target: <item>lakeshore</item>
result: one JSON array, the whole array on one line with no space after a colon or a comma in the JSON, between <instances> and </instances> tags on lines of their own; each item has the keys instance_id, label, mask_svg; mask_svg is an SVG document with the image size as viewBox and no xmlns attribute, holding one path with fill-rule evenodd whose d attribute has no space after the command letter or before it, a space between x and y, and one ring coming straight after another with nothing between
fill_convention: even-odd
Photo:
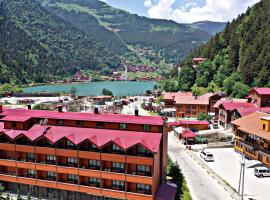
<instances>
[{"instance_id":1,"label":"lakeshore","mask_svg":"<svg viewBox=\"0 0 270 200\"><path fill-rule=\"evenodd\" d=\"M35 86L28 87L23 89L23 91L27 93L44 92L50 92L69 93L72 87L74 87L78 90L76 94L80 96L91 96L102 95L102 89L104 88L108 89L113 92L114 96L124 96L141 94L145 92L147 90L152 90L154 86L157 83L154 81L102 81L98 82L94 82L78 83L58 84L54 84Z\"/></svg>"}]
</instances>

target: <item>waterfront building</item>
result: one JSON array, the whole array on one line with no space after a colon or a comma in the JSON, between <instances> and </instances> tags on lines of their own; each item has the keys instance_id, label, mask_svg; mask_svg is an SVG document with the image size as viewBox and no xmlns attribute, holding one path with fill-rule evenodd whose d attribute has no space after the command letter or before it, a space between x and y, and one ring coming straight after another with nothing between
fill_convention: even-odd
<instances>
[{"instance_id":1,"label":"waterfront building","mask_svg":"<svg viewBox=\"0 0 270 200\"><path fill-rule=\"evenodd\" d=\"M137 111L134 115L99 114L97 109L92 113L79 113L63 112L60 106L58 112L34 110L4 109L0 105L0 180L6 189L15 193L19 190L22 195L29 192L33 196L50 199L79 200L116 200L120 199L135 200L147 200L162 199L158 196L160 188L164 188L166 181L167 149L167 137L168 129L162 117L139 116Z\"/></svg>"}]
</instances>

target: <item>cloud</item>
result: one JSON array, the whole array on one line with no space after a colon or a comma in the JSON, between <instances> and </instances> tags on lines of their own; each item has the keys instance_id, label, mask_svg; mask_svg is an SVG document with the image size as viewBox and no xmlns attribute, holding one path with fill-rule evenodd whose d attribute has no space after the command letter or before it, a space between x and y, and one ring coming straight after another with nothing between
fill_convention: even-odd
<instances>
[{"instance_id":1,"label":"cloud","mask_svg":"<svg viewBox=\"0 0 270 200\"><path fill-rule=\"evenodd\" d=\"M249 7L260 1L261 0L206 0L205 5L201 6L198 6L195 0L185 0L185 5L177 8L173 7L177 0L144 0L144 4L148 9L148 16L152 18L169 19L179 22L183 23L187 23L205 20L216 21L229 21L236 17L240 14L244 12Z\"/></svg>"}]
</instances>

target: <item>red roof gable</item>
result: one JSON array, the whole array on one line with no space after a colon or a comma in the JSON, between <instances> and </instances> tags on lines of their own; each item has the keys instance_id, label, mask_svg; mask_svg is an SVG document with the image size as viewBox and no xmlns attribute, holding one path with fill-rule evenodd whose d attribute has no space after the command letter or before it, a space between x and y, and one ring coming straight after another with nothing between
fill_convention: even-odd
<instances>
[{"instance_id":1,"label":"red roof gable","mask_svg":"<svg viewBox=\"0 0 270 200\"><path fill-rule=\"evenodd\" d=\"M268 113L270 112L270 108L264 107L266 108L252 107L250 108L238 108L234 110L237 110L238 112L242 117L258 111L261 112Z\"/></svg>"},{"instance_id":2,"label":"red roof gable","mask_svg":"<svg viewBox=\"0 0 270 200\"><path fill-rule=\"evenodd\" d=\"M255 91L259 94L262 95L270 95L270 88L254 88L250 90L249 93L254 90Z\"/></svg>"},{"instance_id":3,"label":"red roof gable","mask_svg":"<svg viewBox=\"0 0 270 200\"><path fill-rule=\"evenodd\" d=\"M231 102L225 102L221 104L220 107L225 109L227 111L231 111L238 108L252 108L256 107L256 105L251 103L247 103Z\"/></svg>"},{"instance_id":4,"label":"red roof gable","mask_svg":"<svg viewBox=\"0 0 270 200\"><path fill-rule=\"evenodd\" d=\"M104 114L106 113L98 114L89 113L69 112L57 112L53 111L35 110L10 109L4 109L2 113L0 113L0 115L5 117L0 119L2 121L27 121L28 119L35 118L61 119L76 120L90 121L105 122L126 123L135 124L140 124L159 125L163 125L163 121L164 122L162 118L158 116L140 116L130 115L108 114Z\"/></svg>"},{"instance_id":5,"label":"red roof gable","mask_svg":"<svg viewBox=\"0 0 270 200\"><path fill-rule=\"evenodd\" d=\"M76 145L86 140L91 142L100 148L109 143L112 142L118 145L125 150L138 144L143 146L150 151L154 153L158 153L162 135L161 134L153 133L114 130L103 129L83 128L72 127L54 126L34 125L30 130L26 131L14 130L4 129L3 122L0 122L0 132L5 134L12 139L15 139L19 136L26 136L29 140L34 141L42 137L45 137L53 143L57 142L64 138L66 138L70 141Z\"/></svg>"}]
</instances>

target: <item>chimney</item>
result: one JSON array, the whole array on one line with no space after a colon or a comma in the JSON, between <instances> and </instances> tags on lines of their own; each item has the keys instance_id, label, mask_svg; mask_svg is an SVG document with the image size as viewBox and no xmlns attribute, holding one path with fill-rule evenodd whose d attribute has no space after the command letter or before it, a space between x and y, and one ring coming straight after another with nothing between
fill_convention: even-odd
<instances>
[{"instance_id":1,"label":"chimney","mask_svg":"<svg viewBox=\"0 0 270 200\"><path fill-rule=\"evenodd\" d=\"M0 106L0 113L3 112L3 107L1 103Z\"/></svg>"},{"instance_id":2,"label":"chimney","mask_svg":"<svg viewBox=\"0 0 270 200\"><path fill-rule=\"evenodd\" d=\"M63 112L63 106L62 105L58 105L58 112Z\"/></svg>"},{"instance_id":3,"label":"chimney","mask_svg":"<svg viewBox=\"0 0 270 200\"><path fill-rule=\"evenodd\" d=\"M94 112L95 114L99 114L99 111L97 107L95 107Z\"/></svg>"},{"instance_id":4,"label":"chimney","mask_svg":"<svg viewBox=\"0 0 270 200\"><path fill-rule=\"evenodd\" d=\"M135 112L135 116L139 116L139 111L136 107Z\"/></svg>"},{"instance_id":5,"label":"chimney","mask_svg":"<svg viewBox=\"0 0 270 200\"><path fill-rule=\"evenodd\" d=\"M31 104L28 104L27 107L28 110L31 110L32 109Z\"/></svg>"}]
</instances>

